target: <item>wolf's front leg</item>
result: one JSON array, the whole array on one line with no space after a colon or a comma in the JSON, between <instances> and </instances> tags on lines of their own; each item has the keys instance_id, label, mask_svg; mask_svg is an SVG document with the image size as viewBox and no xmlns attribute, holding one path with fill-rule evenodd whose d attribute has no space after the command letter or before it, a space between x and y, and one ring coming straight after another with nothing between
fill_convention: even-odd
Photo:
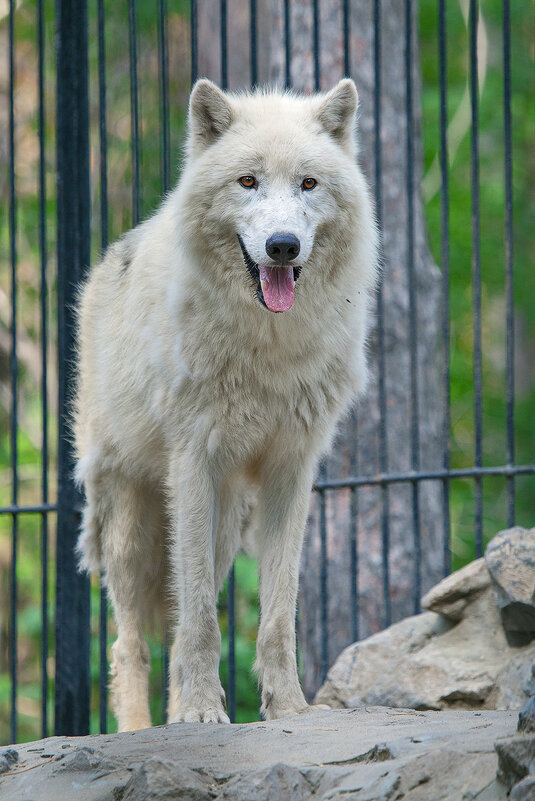
<instances>
[{"instance_id":1,"label":"wolf's front leg","mask_svg":"<svg viewBox=\"0 0 535 801\"><path fill-rule=\"evenodd\" d=\"M173 460L170 473L171 504L174 522L172 553L179 618L176 647L172 650L170 707L173 711L171 722L230 722L224 710L224 694L219 678L219 667L221 640L217 619L214 579L214 548L217 533L220 483L208 464L190 452Z\"/></svg>"},{"instance_id":2,"label":"wolf's front leg","mask_svg":"<svg viewBox=\"0 0 535 801\"><path fill-rule=\"evenodd\" d=\"M312 469L279 464L270 467L264 479L260 497L261 509L261 528L259 548L261 621L258 634L256 666L262 689L262 713L266 719L275 719L307 710L307 705L299 683L296 660L295 617L300 557L312 483Z\"/></svg>"}]
</instances>

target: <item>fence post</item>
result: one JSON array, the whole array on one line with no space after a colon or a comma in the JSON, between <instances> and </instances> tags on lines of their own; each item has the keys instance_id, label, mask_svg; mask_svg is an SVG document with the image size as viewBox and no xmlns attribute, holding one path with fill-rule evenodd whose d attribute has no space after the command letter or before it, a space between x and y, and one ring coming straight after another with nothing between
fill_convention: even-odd
<instances>
[{"instance_id":1,"label":"fence post","mask_svg":"<svg viewBox=\"0 0 535 801\"><path fill-rule=\"evenodd\" d=\"M69 428L69 415L75 376L75 321L73 308L77 286L90 261L89 122L88 101L87 0L56 0L56 54L57 88L56 123L57 137L57 225L59 408L56 615L55 735L83 735L89 732L90 677L89 668L89 579L77 573L74 548L79 526L82 497L73 480L74 457Z\"/></svg>"}]
</instances>

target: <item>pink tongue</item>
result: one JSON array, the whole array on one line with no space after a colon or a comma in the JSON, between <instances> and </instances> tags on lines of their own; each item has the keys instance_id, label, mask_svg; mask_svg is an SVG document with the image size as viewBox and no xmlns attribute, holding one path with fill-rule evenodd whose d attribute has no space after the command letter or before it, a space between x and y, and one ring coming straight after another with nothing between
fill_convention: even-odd
<instances>
[{"instance_id":1,"label":"pink tongue","mask_svg":"<svg viewBox=\"0 0 535 801\"><path fill-rule=\"evenodd\" d=\"M294 301L294 277L293 266L283 267L276 267L259 265L259 269L263 295L266 304L269 309L274 312L281 312L289 310L292 306Z\"/></svg>"}]
</instances>

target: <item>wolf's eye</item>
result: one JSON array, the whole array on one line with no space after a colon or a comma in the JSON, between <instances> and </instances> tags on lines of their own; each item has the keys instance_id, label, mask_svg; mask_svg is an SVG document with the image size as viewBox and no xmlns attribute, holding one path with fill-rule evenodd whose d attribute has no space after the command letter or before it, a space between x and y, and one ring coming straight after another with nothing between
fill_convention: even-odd
<instances>
[{"instance_id":1,"label":"wolf's eye","mask_svg":"<svg viewBox=\"0 0 535 801\"><path fill-rule=\"evenodd\" d=\"M317 184L317 183L316 179L309 177L308 177L303 180L301 187L304 191L309 191L313 189Z\"/></svg>"},{"instance_id":2,"label":"wolf's eye","mask_svg":"<svg viewBox=\"0 0 535 801\"><path fill-rule=\"evenodd\" d=\"M238 179L238 183L242 185L243 187L248 188L252 188L256 187L257 183L256 178L250 175L246 175Z\"/></svg>"}]
</instances>

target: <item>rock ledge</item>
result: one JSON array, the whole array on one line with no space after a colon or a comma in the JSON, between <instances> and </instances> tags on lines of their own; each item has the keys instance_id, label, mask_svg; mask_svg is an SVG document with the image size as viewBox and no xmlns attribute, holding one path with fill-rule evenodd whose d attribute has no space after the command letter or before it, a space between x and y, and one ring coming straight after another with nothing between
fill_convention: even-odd
<instances>
[{"instance_id":1,"label":"rock ledge","mask_svg":"<svg viewBox=\"0 0 535 801\"><path fill-rule=\"evenodd\" d=\"M75 798L80 801L238 801L350 801L388 801L398 799L405 801L506 801L508 788L497 780L498 756L494 748L496 740L515 734L517 714L509 711L419 711L379 707L323 711L272 722L237 725L177 724L130 733L73 738L57 737L16 746L18 759L0 778L1 801L52 801Z\"/></svg>"}]
</instances>

